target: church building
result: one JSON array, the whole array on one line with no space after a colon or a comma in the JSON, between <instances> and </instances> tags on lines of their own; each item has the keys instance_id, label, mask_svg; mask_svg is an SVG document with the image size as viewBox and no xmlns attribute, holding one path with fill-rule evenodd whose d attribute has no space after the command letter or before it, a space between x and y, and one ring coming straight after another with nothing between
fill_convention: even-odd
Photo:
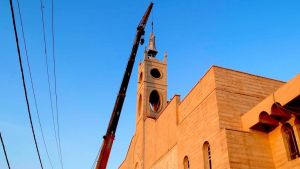
<instances>
[{"instance_id":1,"label":"church building","mask_svg":"<svg viewBox=\"0 0 300 169\"><path fill-rule=\"evenodd\" d=\"M136 129L129 146L125 159L119 167L121 169L300 169L300 74L287 82L272 79L216 66L212 66L183 99L177 94L171 100L167 99L168 84L167 79L167 55L161 60L156 59L157 51L155 45L155 35L151 33L148 47L145 51L143 62L138 64L138 76L136 114Z\"/></svg>"}]
</instances>

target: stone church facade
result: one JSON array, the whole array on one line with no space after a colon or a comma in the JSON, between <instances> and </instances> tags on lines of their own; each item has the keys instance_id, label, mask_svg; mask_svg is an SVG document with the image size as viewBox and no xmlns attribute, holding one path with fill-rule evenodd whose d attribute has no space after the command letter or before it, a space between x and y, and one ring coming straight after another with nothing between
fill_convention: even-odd
<instances>
[{"instance_id":1,"label":"stone church facade","mask_svg":"<svg viewBox=\"0 0 300 169\"><path fill-rule=\"evenodd\" d=\"M119 168L124 169L300 169L300 155L299 151L300 141L300 96L300 74L288 82L284 82L229 69L216 66L212 66L183 99L179 95L175 95L171 100L167 100L167 58L166 53L162 61L156 58L155 38L152 32L148 47L145 53L144 61L138 65L137 109L136 116L136 130L129 147L125 158Z\"/></svg>"}]
</instances>

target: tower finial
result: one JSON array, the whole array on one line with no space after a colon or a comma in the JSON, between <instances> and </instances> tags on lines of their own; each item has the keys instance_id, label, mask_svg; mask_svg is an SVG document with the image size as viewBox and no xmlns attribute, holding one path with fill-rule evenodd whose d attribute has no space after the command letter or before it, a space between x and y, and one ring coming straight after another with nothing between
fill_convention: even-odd
<instances>
[{"instance_id":1,"label":"tower finial","mask_svg":"<svg viewBox=\"0 0 300 169\"><path fill-rule=\"evenodd\" d=\"M146 52L148 57L155 57L158 52L156 49L155 40L155 36L153 32L153 20L151 24L152 26L152 31L150 35L149 43L148 44L148 48Z\"/></svg>"},{"instance_id":2,"label":"tower finial","mask_svg":"<svg viewBox=\"0 0 300 169\"><path fill-rule=\"evenodd\" d=\"M154 31L153 21L151 22L151 26L152 30L151 28L152 32L151 30L152 34Z\"/></svg>"}]
</instances>

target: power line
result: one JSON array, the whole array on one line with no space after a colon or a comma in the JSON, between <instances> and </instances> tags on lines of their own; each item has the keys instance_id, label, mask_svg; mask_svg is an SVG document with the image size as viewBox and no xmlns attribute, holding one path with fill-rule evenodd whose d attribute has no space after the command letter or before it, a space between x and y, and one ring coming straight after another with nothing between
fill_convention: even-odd
<instances>
[{"instance_id":1,"label":"power line","mask_svg":"<svg viewBox=\"0 0 300 169\"><path fill-rule=\"evenodd\" d=\"M44 146L46 151L47 157L52 169L53 169L53 165L50 157L46 143L42 126L39 113L35 91L33 83L32 73L31 72L31 68L30 66L28 54L26 42L24 30L23 26L22 15L20 8L19 0L17 0L17 6L19 14L19 16L21 27L22 34L24 46L26 58L28 68L29 72L30 81L31 85L31 87L33 94L34 102L38 119L39 126L41 133Z\"/></svg>"},{"instance_id":2,"label":"power line","mask_svg":"<svg viewBox=\"0 0 300 169\"><path fill-rule=\"evenodd\" d=\"M10 0L10 4L12 16L13 25L14 29L15 38L17 46L18 57L19 59L20 71L21 71L23 87L26 101L27 109L29 117L31 128L34 140L35 146L38 156L40 165L42 169L43 169L43 166L39 150L36 138L32 121L31 113L29 103L27 92L25 80L24 75L22 63L22 60L20 50L19 44L17 31L16 26L14 13L12 0Z\"/></svg>"},{"instance_id":3,"label":"power line","mask_svg":"<svg viewBox=\"0 0 300 169\"><path fill-rule=\"evenodd\" d=\"M40 8L42 17L42 28L43 34L44 52L45 57L46 63L45 61L46 66L47 74L48 90L50 99L51 109L52 121L54 129L55 140L58 153L59 159L61 157L60 152L61 152L59 147L58 140L57 132L56 127L54 114L53 101L51 86L50 79L49 68L48 59L47 46L46 37L45 28L44 13L43 9L44 7L43 2L44 1L40 0Z\"/></svg>"},{"instance_id":4,"label":"power line","mask_svg":"<svg viewBox=\"0 0 300 169\"><path fill-rule=\"evenodd\" d=\"M8 168L10 169L10 166L8 158L6 151L4 142L0 131L0 138L2 145L4 153L6 160Z\"/></svg>"},{"instance_id":5,"label":"power line","mask_svg":"<svg viewBox=\"0 0 300 169\"><path fill-rule=\"evenodd\" d=\"M55 42L54 25L54 0L52 0L51 3L51 21L52 39L52 54L53 62L54 80L54 86L55 100L56 114L57 130L58 142L60 158L60 162L62 169L63 169L63 164L62 153L61 146L60 131L59 118L58 103L57 86L56 69L55 49Z\"/></svg>"}]
</instances>

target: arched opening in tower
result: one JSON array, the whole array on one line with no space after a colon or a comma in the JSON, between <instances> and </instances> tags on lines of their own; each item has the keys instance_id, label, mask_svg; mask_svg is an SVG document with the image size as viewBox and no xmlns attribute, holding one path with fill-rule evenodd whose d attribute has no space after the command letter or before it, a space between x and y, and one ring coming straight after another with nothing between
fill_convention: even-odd
<instances>
[{"instance_id":1,"label":"arched opening in tower","mask_svg":"<svg viewBox=\"0 0 300 169\"><path fill-rule=\"evenodd\" d=\"M149 101L151 110L154 112L156 112L160 109L161 105L161 101L159 93L155 90L153 90L150 95Z\"/></svg>"},{"instance_id":2,"label":"arched opening in tower","mask_svg":"<svg viewBox=\"0 0 300 169\"><path fill-rule=\"evenodd\" d=\"M141 71L140 73L138 82L141 83L143 79L143 73Z\"/></svg>"},{"instance_id":3,"label":"arched opening in tower","mask_svg":"<svg viewBox=\"0 0 300 169\"><path fill-rule=\"evenodd\" d=\"M140 116L142 109L142 96L140 93L138 103L138 116Z\"/></svg>"}]
</instances>

